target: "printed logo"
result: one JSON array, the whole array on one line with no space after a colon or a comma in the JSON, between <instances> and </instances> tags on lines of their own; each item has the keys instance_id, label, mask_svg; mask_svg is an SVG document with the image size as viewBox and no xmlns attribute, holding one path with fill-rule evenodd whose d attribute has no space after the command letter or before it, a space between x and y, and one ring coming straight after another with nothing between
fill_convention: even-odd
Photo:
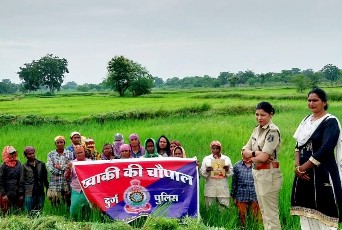
<instances>
[{"instance_id":1,"label":"printed logo","mask_svg":"<svg viewBox=\"0 0 342 230\"><path fill-rule=\"evenodd\" d=\"M140 181L135 179L130 182L131 186L124 192L124 200L126 204L124 210L128 213L138 213L143 211L146 212L150 210L151 208L151 204L149 203L150 199L150 195L148 191L144 187L140 186Z\"/></svg>"}]
</instances>

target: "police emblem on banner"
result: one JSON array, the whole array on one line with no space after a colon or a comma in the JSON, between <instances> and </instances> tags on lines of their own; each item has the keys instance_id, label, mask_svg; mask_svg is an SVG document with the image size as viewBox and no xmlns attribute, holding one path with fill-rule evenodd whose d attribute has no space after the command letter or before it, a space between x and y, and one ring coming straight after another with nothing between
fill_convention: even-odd
<instances>
[{"instance_id":1,"label":"police emblem on banner","mask_svg":"<svg viewBox=\"0 0 342 230\"><path fill-rule=\"evenodd\" d=\"M125 191L124 196L124 200L126 204L124 208L127 213L138 213L143 211L145 212L150 210L151 208L151 204L149 203L150 199L150 195L149 193L144 187L140 186L140 181L138 180L133 180L130 182L131 186Z\"/></svg>"}]
</instances>

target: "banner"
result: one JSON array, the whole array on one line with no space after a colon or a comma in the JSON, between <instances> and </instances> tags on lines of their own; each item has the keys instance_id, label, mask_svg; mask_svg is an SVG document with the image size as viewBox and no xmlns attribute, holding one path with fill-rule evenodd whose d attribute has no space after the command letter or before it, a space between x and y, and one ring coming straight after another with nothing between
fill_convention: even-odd
<instances>
[{"instance_id":1,"label":"banner","mask_svg":"<svg viewBox=\"0 0 342 230\"><path fill-rule=\"evenodd\" d=\"M199 202L198 171L196 163L196 159L164 157L166 158L140 158L111 160L85 161L75 162L74 165L78 178L84 193L90 203L109 215L112 219L129 222L141 216L155 215L173 218L181 218L186 216L199 217Z\"/></svg>"}]
</instances>

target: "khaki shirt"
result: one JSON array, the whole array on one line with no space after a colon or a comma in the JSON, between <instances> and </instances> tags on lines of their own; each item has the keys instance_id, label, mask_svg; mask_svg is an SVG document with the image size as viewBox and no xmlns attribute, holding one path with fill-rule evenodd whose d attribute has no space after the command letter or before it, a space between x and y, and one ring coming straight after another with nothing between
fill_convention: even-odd
<instances>
[{"instance_id":1,"label":"khaki shirt","mask_svg":"<svg viewBox=\"0 0 342 230\"><path fill-rule=\"evenodd\" d=\"M278 159L278 151L280 147L281 142L279 129L276 125L271 122L270 122L262 127L261 128L258 124L255 128L248 142L242 149L246 149L254 151L261 151L269 154L270 156L270 160L275 161L279 160Z\"/></svg>"}]
</instances>

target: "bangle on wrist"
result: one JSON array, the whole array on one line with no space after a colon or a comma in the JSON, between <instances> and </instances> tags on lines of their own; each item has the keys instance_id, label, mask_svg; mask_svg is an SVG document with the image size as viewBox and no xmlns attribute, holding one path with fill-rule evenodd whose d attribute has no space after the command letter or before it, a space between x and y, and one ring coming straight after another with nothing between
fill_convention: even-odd
<instances>
[{"instance_id":1,"label":"bangle on wrist","mask_svg":"<svg viewBox=\"0 0 342 230\"><path fill-rule=\"evenodd\" d=\"M256 157L256 155L255 151L252 151L252 157Z\"/></svg>"},{"instance_id":2,"label":"bangle on wrist","mask_svg":"<svg viewBox=\"0 0 342 230\"><path fill-rule=\"evenodd\" d=\"M297 166L296 169L299 173L304 174L302 173L306 173L306 171L300 171L299 167L300 169L300 166Z\"/></svg>"}]
</instances>

